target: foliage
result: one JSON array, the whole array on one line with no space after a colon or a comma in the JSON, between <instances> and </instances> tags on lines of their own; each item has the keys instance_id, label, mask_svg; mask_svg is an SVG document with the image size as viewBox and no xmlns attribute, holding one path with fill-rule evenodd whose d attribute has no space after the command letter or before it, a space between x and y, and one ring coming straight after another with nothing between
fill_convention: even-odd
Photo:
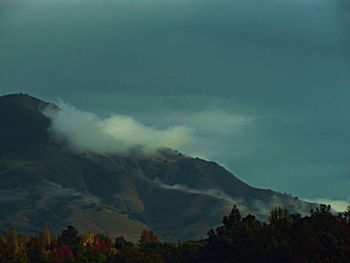
<instances>
[{"instance_id":1,"label":"foliage","mask_svg":"<svg viewBox=\"0 0 350 263\"><path fill-rule=\"evenodd\" d=\"M261 222L252 215L242 217L238 208L234 206L230 214L224 217L220 226L209 231L206 239L195 241L188 241L176 244L161 242L158 236L151 230L143 230L137 245L120 236L113 241L108 236L89 233L79 234L75 227L69 226L56 237L52 235L46 225L41 234L31 237L19 235L12 229L7 235L0 235L0 263L197 263L282 262L290 263L309 262L319 263L323 262L334 263L350 262L350 207L346 212L336 215L332 213L330 206L322 205L303 218L299 213L291 213L287 210L282 208L275 208L271 210L268 222Z\"/></svg>"}]
</instances>

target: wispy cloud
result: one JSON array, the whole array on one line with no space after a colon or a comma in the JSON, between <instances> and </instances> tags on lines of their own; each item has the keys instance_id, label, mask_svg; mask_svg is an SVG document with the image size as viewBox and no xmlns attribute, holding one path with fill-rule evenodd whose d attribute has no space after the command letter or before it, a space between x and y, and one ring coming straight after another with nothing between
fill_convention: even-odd
<instances>
[{"instance_id":1,"label":"wispy cloud","mask_svg":"<svg viewBox=\"0 0 350 263\"><path fill-rule=\"evenodd\" d=\"M327 199L323 198L317 198L313 199L302 199L309 202L311 202L321 204L331 205L332 209L337 212L343 212L347 210L347 209L350 205L350 201L344 200Z\"/></svg>"},{"instance_id":2,"label":"wispy cloud","mask_svg":"<svg viewBox=\"0 0 350 263\"><path fill-rule=\"evenodd\" d=\"M240 201L234 199L223 191L219 189L213 189L215 188L207 189L202 189L192 188L188 186L179 184L170 185L162 182L158 179L158 180L151 181L161 188L171 190L184 192L190 194L196 194L208 196L216 199L220 199L228 202L232 204L236 204Z\"/></svg>"},{"instance_id":3,"label":"wispy cloud","mask_svg":"<svg viewBox=\"0 0 350 263\"><path fill-rule=\"evenodd\" d=\"M196 130L198 130L204 133L225 135L230 134L236 134L254 122L254 118L250 116L246 116L227 112L218 110L204 110L206 111L194 112L185 116L183 121L188 125L192 127Z\"/></svg>"},{"instance_id":4,"label":"wispy cloud","mask_svg":"<svg viewBox=\"0 0 350 263\"><path fill-rule=\"evenodd\" d=\"M213 111L208 110L188 113L174 114L167 112L162 116L153 116L160 122L166 123L166 127L161 128L154 126L144 124L129 116L116 114L112 114L107 117L101 117L93 113L80 110L67 103L60 102L57 109L48 108L44 110L44 114L50 118L52 123L49 132L54 140L65 143L72 150L80 152L115 153L127 153L132 147L140 147L146 152L151 152L156 149L162 147L167 147L176 149L189 154L208 157L211 152L215 152L212 146L215 145L222 136L231 136L236 134L244 128L252 123L253 119L249 117L245 117L225 112L213 110Z\"/></svg>"},{"instance_id":5,"label":"wispy cloud","mask_svg":"<svg viewBox=\"0 0 350 263\"><path fill-rule=\"evenodd\" d=\"M82 111L66 103L59 103L59 110L47 108L43 113L50 118L52 122L51 127L49 131L55 140L66 142L70 149L82 152L89 152L108 153L125 152L132 147L137 146L144 146L150 149L160 147L169 147L176 148L184 144L191 142L193 136L190 128L183 126L172 126L165 129L158 129L153 127L145 126L131 117L115 114L106 118L102 118L93 113Z\"/></svg>"}]
</instances>

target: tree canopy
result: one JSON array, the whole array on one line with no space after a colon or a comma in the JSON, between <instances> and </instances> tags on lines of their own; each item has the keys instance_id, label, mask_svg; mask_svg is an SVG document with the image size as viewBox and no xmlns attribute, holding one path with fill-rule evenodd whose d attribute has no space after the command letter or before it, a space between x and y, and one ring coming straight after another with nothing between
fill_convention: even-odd
<instances>
[{"instance_id":1,"label":"tree canopy","mask_svg":"<svg viewBox=\"0 0 350 263\"><path fill-rule=\"evenodd\" d=\"M208 231L207 238L196 241L188 241L175 244L162 242L152 230L146 229L141 232L139 240L136 244L126 240L123 236L119 236L112 240L109 236L90 233L79 234L78 230L73 226L69 226L56 236L52 235L46 225L42 232L34 236L19 235L14 229L0 236L0 263L144 263L222 263L251 262L284 262L288 263L311 262L319 263L323 262L332 263L350 262L350 208L343 213L333 214L330 206L320 205L320 207L313 210L306 217L296 213L291 213L287 210L279 207L271 209L268 222L261 222L252 215L242 216L237 206L234 207L228 216L223 217L222 225Z\"/></svg>"}]
</instances>

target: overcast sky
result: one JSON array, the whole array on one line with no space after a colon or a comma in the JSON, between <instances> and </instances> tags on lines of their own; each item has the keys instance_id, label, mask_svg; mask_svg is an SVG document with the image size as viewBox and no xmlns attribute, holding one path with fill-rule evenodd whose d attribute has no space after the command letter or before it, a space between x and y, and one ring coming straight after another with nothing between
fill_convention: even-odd
<instances>
[{"instance_id":1,"label":"overcast sky","mask_svg":"<svg viewBox=\"0 0 350 263\"><path fill-rule=\"evenodd\" d=\"M0 93L24 92L53 102L59 98L83 111L93 112L104 118L112 114L126 115L149 129L160 130L176 126L189 128L193 142L177 146L179 150L219 162L253 186L268 188L308 198L350 199L350 0L115 0L0 0Z\"/></svg>"}]
</instances>

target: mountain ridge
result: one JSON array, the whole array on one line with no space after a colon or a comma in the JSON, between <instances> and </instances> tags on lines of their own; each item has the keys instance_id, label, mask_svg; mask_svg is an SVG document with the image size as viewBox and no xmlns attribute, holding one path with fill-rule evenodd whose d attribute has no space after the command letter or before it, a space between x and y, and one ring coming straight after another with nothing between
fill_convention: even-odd
<instances>
[{"instance_id":1,"label":"mountain ridge","mask_svg":"<svg viewBox=\"0 0 350 263\"><path fill-rule=\"evenodd\" d=\"M284 206L291 210L309 212L313 205L283 194L263 189L253 188L216 163L184 155L172 149L161 149L152 155L139 154L137 149L127 155L88 153L80 154L69 151L65 146L52 140L48 131L51 123L50 119L41 112L47 107L59 108L55 105L37 99L28 95L18 94L0 97L0 118L2 128L0 132L0 208L7 211L0 218L0 232L14 226L20 231L33 233L47 223L53 230L62 228L66 224L74 224L83 231L95 231L107 232L112 235L122 234L133 240L137 239L139 232L144 228L152 229L165 240L173 241L202 238L207 230L219 224L221 219L232 207L234 203L238 204L243 213L254 213L260 218L266 218L268 210L277 205Z\"/></svg>"}]
</instances>

